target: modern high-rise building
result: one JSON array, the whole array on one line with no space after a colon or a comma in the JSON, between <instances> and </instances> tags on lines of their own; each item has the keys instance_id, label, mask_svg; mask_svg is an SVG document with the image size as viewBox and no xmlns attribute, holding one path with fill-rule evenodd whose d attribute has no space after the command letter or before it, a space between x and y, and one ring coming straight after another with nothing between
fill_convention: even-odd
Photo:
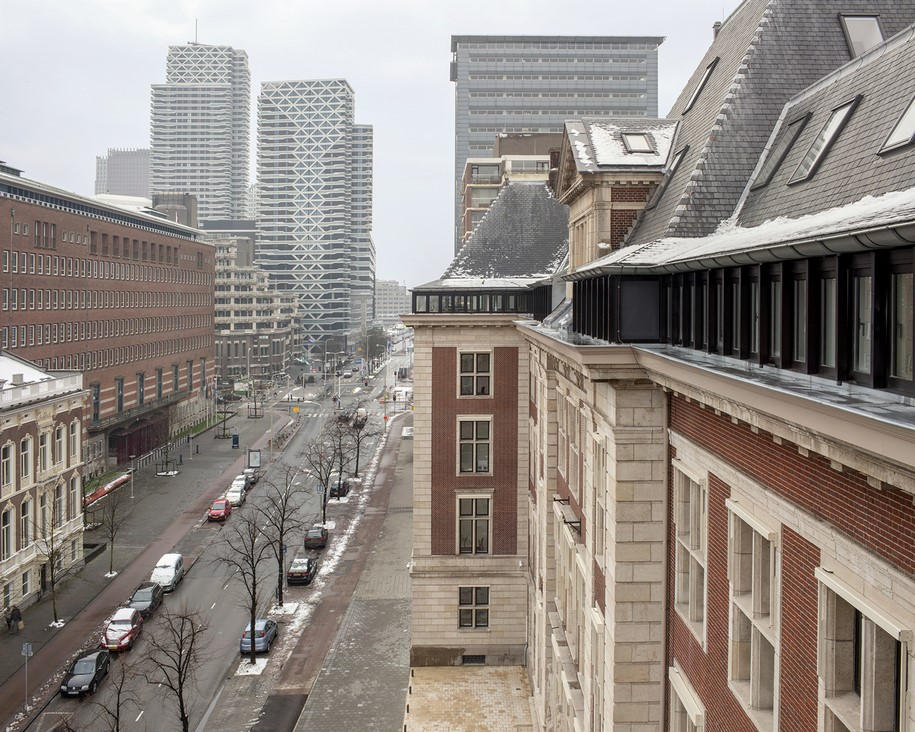
<instances>
[{"instance_id":1,"label":"modern high-rise building","mask_svg":"<svg viewBox=\"0 0 915 732\"><path fill-rule=\"evenodd\" d=\"M521 36L492 36L460 35L451 39L452 60L450 78L455 84L455 160L454 167L455 211L455 252L460 246L462 181L466 160L472 157L489 157L496 137L499 133L562 132L565 119L583 116L657 116L657 49L663 37Z\"/></svg>"},{"instance_id":2,"label":"modern high-rise building","mask_svg":"<svg viewBox=\"0 0 915 732\"><path fill-rule=\"evenodd\" d=\"M401 315L410 311L411 306L409 289L395 280L384 280L378 279L375 283L375 296L376 322L386 327L399 323Z\"/></svg>"},{"instance_id":3,"label":"modern high-rise building","mask_svg":"<svg viewBox=\"0 0 915 732\"><path fill-rule=\"evenodd\" d=\"M166 84L152 84L150 184L150 193L189 193L198 197L200 220L242 218L245 212L249 175L250 77L247 55L244 51L229 47L191 43L186 45L170 47L167 60Z\"/></svg>"},{"instance_id":4,"label":"modern high-rise building","mask_svg":"<svg viewBox=\"0 0 915 732\"><path fill-rule=\"evenodd\" d=\"M280 288L294 292L303 333L314 339L335 335L342 336L361 323L363 302L366 306L366 318L371 320L375 258L370 232L371 224L372 127L354 124L354 93L347 80L316 80L264 82L258 99L258 196L257 227L261 234L256 259Z\"/></svg>"},{"instance_id":5,"label":"modern high-rise building","mask_svg":"<svg viewBox=\"0 0 915 732\"><path fill-rule=\"evenodd\" d=\"M149 148L133 149L119 149L109 148L106 155L96 157L96 166L95 194L110 194L143 197L149 197L149 176L150 152Z\"/></svg>"}]
</instances>

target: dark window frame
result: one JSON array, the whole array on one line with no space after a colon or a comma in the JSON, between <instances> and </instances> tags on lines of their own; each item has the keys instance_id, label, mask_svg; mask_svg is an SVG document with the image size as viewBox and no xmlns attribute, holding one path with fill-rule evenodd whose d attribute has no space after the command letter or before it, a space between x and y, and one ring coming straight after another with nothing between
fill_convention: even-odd
<instances>
[{"instance_id":1,"label":"dark window frame","mask_svg":"<svg viewBox=\"0 0 915 732\"><path fill-rule=\"evenodd\" d=\"M702 76L695 87L682 112L681 115L687 114L693 107L698 100L707 84L721 58L716 56L707 66Z\"/></svg>"},{"instance_id":2,"label":"dark window frame","mask_svg":"<svg viewBox=\"0 0 915 732\"><path fill-rule=\"evenodd\" d=\"M912 97L901 113L897 118L886 137L877 154L882 155L897 151L915 143L915 126L913 126L913 131L908 140L899 142L889 146L888 141L909 111L915 109L915 92Z\"/></svg>"},{"instance_id":3,"label":"dark window frame","mask_svg":"<svg viewBox=\"0 0 915 732\"><path fill-rule=\"evenodd\" d=\"M840 12L838 15L838 20L844 36L852 60L871 50L868 49L859 54L855 50L852 39L847 26L845 22L845 18L871 18L875 20L883 42L887 40L880 21L880 13L848 12Z\"/></svg>"},{"instance_id":4,"label":"dark window frame","mask_svg":"<svg viewBox=\"0 0 915 732\"><path fill-rule=\"evenodd\" d=\"M767 153L762 162L760 170L761 177L755 180L750 188L751 192L768 185L779 170L813 115L808 111L793 118L782 125L783 132L773 141L773 145ZM777 159L771 158L774 162L770 162L770 155L780 141L786 140L790 135L790 139L782 150L776 153ZM793 132L791 128L797 125Z\"/></svg>"},{"instance_id":5,"label":"dark window frame","mask_svg":"<svg viewBox=\"0 0 915 732\"><path fill-rule=\"evenodd\" d=\"M829 115L817 132L810 145L787 182L788 186L798 185L813 178L827 157L854 114L863 97L861 93L831 108ZM797 177L801 166L818 138L832 118L832 115L845 107L849 108L833 134L829 138L803 177Z\"/></svg>"}]
</instances>

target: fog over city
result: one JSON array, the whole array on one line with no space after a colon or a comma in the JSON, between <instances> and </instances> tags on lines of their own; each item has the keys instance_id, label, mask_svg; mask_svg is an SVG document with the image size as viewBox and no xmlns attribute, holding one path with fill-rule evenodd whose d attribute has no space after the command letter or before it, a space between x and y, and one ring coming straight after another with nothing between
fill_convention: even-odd
<instances>
[{"instance_id":1,"label":"fog over city","mask_svg":"<svg viewBox=\"0 0 915 732\"><path fill-rule=\"evenodd\" d=\"M24 175L77 193L92 194L96 157L110 148L149 147L150 84L164 82L167 47L195 39L203 43L229 45L247 52L252 74L251 176L254 181L257 95L263 80L346 78L355 90L357 122L374 125L374 233L378 279L396 279L412 286L438 277L453 254L454 85L449 80L451 34L632 35L665 35L659 50L659 115L665 114L712 38L711 23L731 12L736 2L658 0L650 4L572 0L559 4L538 0L443 2L318 2L211 0L158 3L147 0L57 0L42 3L2 0L0 4L7 64L0 86L11 111L0 119L0 158L24 170Z\"/></svg>"}]
</instances>

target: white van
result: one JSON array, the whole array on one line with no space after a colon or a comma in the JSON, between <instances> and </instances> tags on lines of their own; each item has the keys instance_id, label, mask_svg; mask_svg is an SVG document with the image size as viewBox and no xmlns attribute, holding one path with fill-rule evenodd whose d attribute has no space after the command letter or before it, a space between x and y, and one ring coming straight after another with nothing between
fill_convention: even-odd
<instances>
[{"instance_id":1,"label":"white van","mask_svg":"<svg viewBox=\"0 0 915 732\"><path fill-rule=\"evenodd\" d=\"M175 589L184 576L183 556L178 553L170 553L162 556L156 565L150 576L150 581L159 584L165 592L169 592Z\"/></svg>"}]
</instances>

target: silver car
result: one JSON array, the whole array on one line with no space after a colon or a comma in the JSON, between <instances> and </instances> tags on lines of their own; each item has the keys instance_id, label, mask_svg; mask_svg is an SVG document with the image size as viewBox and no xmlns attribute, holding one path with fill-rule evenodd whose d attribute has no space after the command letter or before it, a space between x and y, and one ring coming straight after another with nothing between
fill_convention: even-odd
<instances>
[{"instance_id":1,"label":"silver car","mask_svg":"<svg viewBox=\"0 0 915 732\"><path fill-rule=\"evenodd\" d=\"M278 627L275 621L268 619L257 619L255 624L254 643L254 648L255 652L269 652L270 648L278 633ZM251 652L251 641L250 622L246 626L240 641L240 651L242 654Z\"/></svg>"}]
</instances>

